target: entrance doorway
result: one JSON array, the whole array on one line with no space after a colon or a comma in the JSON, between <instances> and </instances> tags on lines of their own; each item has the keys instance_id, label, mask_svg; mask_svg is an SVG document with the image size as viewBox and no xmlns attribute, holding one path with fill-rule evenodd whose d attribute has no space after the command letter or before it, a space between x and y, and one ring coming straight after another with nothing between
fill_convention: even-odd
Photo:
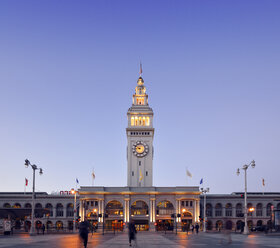
<instances>
[{"instance_id":1,"label":"entrance doorway","mask_svg":"<svg viewBox=\"0 0 280 248\"><path fill-rule=\"evenodd\" d=\"M181 225L182 227L182 231L189 231L192 224L192 219L182 219Z\"/></svg>"},{"instance_id":2,"label":"entrance doorway","mask_svg":"<svg viewBox=\"0 0 280 248\"><path fill-rule=\"evenodd\" d=\"M149 221L144 219L139 219L135 220L134 218L135 227L137 231L148 231L149 229Z\"/></svg>"},{"instance_id":3,"label":"entrance doorway","mask_svg":"<svg viewBox=\"0 0 280 248\"><path fill-rule=\"evenodd\" d=\"M161 220L157 220L156 223L156 231L173 231L174 227L174 220L168 219L165 219Z\"/></svg>"},{"instance_id":4,"label":"entrance doorway","mask_svg":"<svg viewBox=\"0 0 280 248\"><path fill-rule=\"evenodd\" d=\"M105 224L105 228L106 230L117 231L123 231L123 220L106 220Z\"/></svg>"}]
</instances>

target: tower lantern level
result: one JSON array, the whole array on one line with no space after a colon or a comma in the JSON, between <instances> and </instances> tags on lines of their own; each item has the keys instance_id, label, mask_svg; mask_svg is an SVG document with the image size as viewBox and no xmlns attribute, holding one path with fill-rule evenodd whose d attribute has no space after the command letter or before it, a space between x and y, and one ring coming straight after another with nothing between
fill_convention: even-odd
<instances>
[{"instance_id":1,"label":"tower lantern level","mask_svg":"<svg viewBox=\"0 0 280 248\"><path fill-rule=\"evenodd\" d=\"M128 110L127 114L128 120L128 127L126 128L127 140L127 185L130 187L149 187L153 185L153 138L154 134L153 121L153 110L149 107L148 102L148 96L146 93L146 89L143 78L140 76L137 82L137 85L135 89L135 93L133 96L133 101L132 106Z\"/></svg>"}]
</instances>

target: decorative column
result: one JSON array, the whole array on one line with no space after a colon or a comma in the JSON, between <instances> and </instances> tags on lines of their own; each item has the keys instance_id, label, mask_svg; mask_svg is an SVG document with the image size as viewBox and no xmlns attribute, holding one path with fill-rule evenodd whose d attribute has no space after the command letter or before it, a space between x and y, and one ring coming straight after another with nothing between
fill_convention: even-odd
<instances>
[{"instance_id":1,"label":"decorative column","mask_svg":"<svg viewBox=\"0 0 280 248\"><path fill-rule=\"evenodd\" d=\"M102 214L101 209L101 201L99 198L98 203L98 215L99 217L99 214ZM101 222L102 218L98 217L98 221L99 222Z\"/></svg>"},{"instance_id":2,"label":"decorative column","mask_svg":"<svg viewBox=\"0 0 280 248\"><path fill-rule=\"evenodd\" d=\"M85 201L81 200L80 201L79 216L81 217L81 221L85 220L84 219L84 202Z\"/></svg>"},{"instance_id":3,"label":"decorative column","mask_svg":"<svg viewBox=\"0 0 280 248\"><path fill-rule=\"evenodd\" d=\"M195 200L196 204L197 207L195 208L197 208L196 213L197 222L199 219L200 211L200 207L199 200L195 199L197 200Z\"/></svg>"},{"instance_id":4,"label":"decorative column","mask_svg":"<svg viewBox=\"0 0 280 248\"><path fill-rule=\"evenodd\" d=\"M150 198L149 211L149 220L150 218L149 228L151 231L155 231L155 225L154 227L155 219L155 212L156 214L155 207L155 198Z\"/></svg>"},{"instance_id":5,"label":"decorative column","mask_svg":"<svg viewBox=\"0 0 280 248\"><path fill-rule=\"evenodd\" d=\"M193 211L194 217L193 215L194 221L195 222L197 222L198 218L197 217L197 203L196 199L193 199L193 204L194 210Z\"/></svg>"},{"instance_id":6,"label":"decorative column","mask_svg":"<svg viewBox=\"0 0 280 248\"><path fill-rule=\"evenodd\" d=\"M129 212L129 200L130 200L129 198L125 198L124 201L125 201L124 204L124 222L128 223L129 221L129 215L130 217Z\"/></svg>"}]
</instances>

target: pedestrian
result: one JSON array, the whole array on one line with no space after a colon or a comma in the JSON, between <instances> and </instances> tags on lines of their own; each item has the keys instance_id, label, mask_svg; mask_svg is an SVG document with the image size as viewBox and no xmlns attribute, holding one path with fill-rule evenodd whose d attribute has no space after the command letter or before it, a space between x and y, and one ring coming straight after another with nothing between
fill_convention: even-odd
<instances>
[{"instance_id":1,"label":"pedestrian","mask_svg":"<svg viewBox=\"0 0 280 248\"><path fill-rule=\"evenodd\" d=\"M199 231L199 226L197 222L195 226L196 232L197 235Z\"/></svg>"},{"instance_id":2,"label":"pedestrian","mask_svg":"<svg viewBox=\"0 0 280 248\"><path fill-rule=\"evenodd\" d=\"M79 229L79 233L80 237L81 238L85 248L87 247L88 239L89 227L89 223L85 217L85 220L84 221L80 223Z\"/></svg>"},{"instance_id":3,"label":"pedestrian","mask_svg":"<svg viewBox=\"0 0 280 248\"><path fill-rule=\"evenodd\" d=\"M187 223L185 232L186 230L187 234L187 236L190 228L190 224L188 223Z\"/></svg>"},{"instance_id":4,"label":"pedestrian","mask_svg":"<svg viewBox=\"0 0 280 248\"><path fill-rule=\"evenodd\" d=\"M131 246L131 242L133 239L136 245L136 236L137 230L136 232L135 224L133 220L132 219L129 223L128 229L129 241L129 246Z\"/></svg>"},{"instance_id":5,"label":"pedestrian","mask_svg":"<svg viewBox=\"0 0 280 248\"><path fill-rule=\"evenodd\" d=\"M42 232L44 236L45 229L45 225L43 223L42 228Z\"/></svg>"},{"instance_id":6,"label":"pedestrian","mask_svg":"<svg viewBox=\"0 0 280 248\"><path fill-rule=\"evenodd\" d=\"M194 229L194 225L191 225L191 230L193 235Z\"/></svg>"}]
</instances>

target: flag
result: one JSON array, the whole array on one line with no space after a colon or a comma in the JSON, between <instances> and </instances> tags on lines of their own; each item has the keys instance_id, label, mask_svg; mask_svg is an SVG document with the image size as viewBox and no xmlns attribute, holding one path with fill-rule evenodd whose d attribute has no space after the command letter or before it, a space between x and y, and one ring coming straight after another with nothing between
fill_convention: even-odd
<instances>
[{"instance_id":1,"label":"flag","mask_svg":"<svg viewBox=\"0 0 280 248\"><path fill-rule=\"evenodd\" d=\"M201 184L203 184L203 178L201 178L200 183Z\"/></svg>"},{"instance_id":2,"label":"flag","mask_svg":"<svg viewBox=\"0 0 280 248\"><path fill-rule=\"evenodd\" d=\"M140 174L139 181L141 182L143 179L143 175L141 170L140 169Z\"/></svg>"},{"instance_id":3,"label":"flag","mask_svg":"<svg viewBox=\"0 0 280 248\"><path fill-rule=\"evenodd\" d=\"M25 178L25 186L28 186L28 180L29 179Z\"/></svg>"},{"instance_id":4,"label":"flag","mask_svg":"<svg viewBox=\"0 0 280 248\"><path fill-rule=\"evenodd\" d=\"M92 173L92 178L95 179L95 174L93 170Z\"/></svg>"},{"instance_id":5,"label":"flag","mask_svg":"<svg viewBox=\"0 0 280 248\"><path fill-rule=\"evenodd\" d=\"M190 177L191 179L192 177L192 175L188 169L186 171L186 175Z\"/></svg>"},{"instance_id":6,"label":"flag","mask_svg":"<svg viewBox=\"0 0 280 248\"><path fill-rule=\"evenodd\" d=\"M76 183L79 184L79 181L76 177Z\"/></svg>"},{"instance_id":7,"label":"flag","mask_svg":"<svg viewBox=\"0 0 280 248\"><path fill-rule=\"evenodd\" d=\"M265 186L265 181L263 177L262 180L262 185Z\"/></svg>"}]
</instances>

